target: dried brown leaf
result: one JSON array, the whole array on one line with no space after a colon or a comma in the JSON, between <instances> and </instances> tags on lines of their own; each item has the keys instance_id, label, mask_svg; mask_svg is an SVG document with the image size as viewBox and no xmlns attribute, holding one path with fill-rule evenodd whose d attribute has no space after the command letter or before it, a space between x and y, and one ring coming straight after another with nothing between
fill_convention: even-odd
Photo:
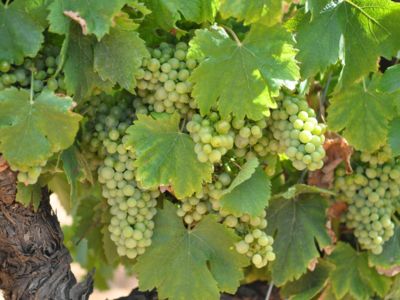
<instances>
[{"instance_id":1,"label":"dried brown leaf","mask_svg":"<svg viewBox=\"0 0 400 300\"><path fill-rule=\"evenodd\" d=\"M78 23L81 27L82 28L82 32L85 36L86 35L88 34L88 30L86 20L80 16L79 12L69 11L64 11L64 15L70 18L74 21Z\"/></svg>"},{"instance_id":2,"label":"dried brown leaf","mask_svg":"<svg viewBox=\"0 0 400 300\"><path fill-rule=\"evenodd\" d=\"M334 133L326 133L326 140L324 144L324 148L326 152L326 156L324 160L324 166L322 169L309 173L308 182L309 185L313 185L324 188L329 188L332 186L334 179L334 172L337 167L343 162L344 162L346 170L348 174L352 173L352 169L350 161L353 151L353 149L344 138Z\"/></svg>"}]
</instances>

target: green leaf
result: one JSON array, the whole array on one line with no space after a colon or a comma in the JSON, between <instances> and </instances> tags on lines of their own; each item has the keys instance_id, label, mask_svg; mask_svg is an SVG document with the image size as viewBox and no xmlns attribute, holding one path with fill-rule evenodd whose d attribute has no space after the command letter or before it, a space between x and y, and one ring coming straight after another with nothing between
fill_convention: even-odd
<instances>
[{"instance_id":1,"label":"green leaf","mask_svg":"<svg viewBox=\"0 0 400 300\"><path fill-rule=\"evenodd\" d=\"M181 300L189 299L194 300L208 300L219 299L221 291L234 293L239 285L243 275L242 267L248 265L248 259L236 252L233 245L238 239L234 232L218 223L214 216L208 214L193 230L187 230L182 223L181 219L176 215L176 209L170 202L165 202L164 209L160 211L155 220L155 231L152 241L152 245L144 254L139 257L134 269L137 272L141 290L150 290L157 287L160 299Z\"/></svg>"},{"instance_id":2,"label":"green leaf","mask_svg":"<svg viewBox=\"0 0 400 300\"><path fill-rule=\"evenodd\" d=\"M39 185L38 184L25 186L23 183L18 183L17 186L16 201L23 204L25 206L33 205L34 210L37 210L40 204L41 200L41 189Z\"/></svg>"},{"instance_id":3,"label":"green leaf","mask_svg":"<svg viewBox=\"0 0 400 300\"><path fill-rule=\"evenodd\" d=\"M38 52L44 40L43 32L44 28L33 19L34 16L29 14L24 8L25 4L29 1L21 0L17 0L6 6L0 3L0 60L5 60L10 62L21 61L27 56L34 57Z\"/></svg>"},{"instance_id":4,"label":"green leaf","mask_svg":"<svg viewBox=\"0 0 400 300\"><path fill-rule=\"evenodd\" d=\"M96 40L92 37L86 37L79 32L79 28L75 24L67 36L64 42L63 49L65 49L65 60L63 69L65 76L65 82L68 94L74 95L77 100L81 100L90 96L91 96L95 88L100 88L103 90L109 90L113 86L111 82L103 81L100 77L94 70L94 57L93 48Z\"/></svg>"},{"instance_id":5,"label":"green leaf","mask_svg":"<svg viewBox=\"0 0 400 300\"><path fill-rule=\"evenodd\" d=\"M139 36L138 32L135 31L137 25L131 21L118 19L116 26L111 29L109 34L104 37L94 48L94 65L95 69L99 74L103 80L110 80L113 84L118 83L119 85L132 93L135 93L134 89L136 86L135 74L140 67L144 57L150 57L144 42Z\"/></svg>"},{"instance_id":6,"label":"green leaf","mask_svg":"<svg viewBox=\"0 0 400 300\"><path fill-rule=\"evenodd\" d=\"M396 227L394 235L390 239L384 243L383 247L383 251L380 255L375 255L371 253L369 255L369 262L374 266L382 268L387 269L400 265L400 227Z\"/></svg>"},{"instance_id":7,"label":"green leaf","mask_svg":"<svg viewBox=\"0 0 400 300\"><path fill-rule=\"evenodd\" d=\"M283 297L292 300L306 300L313 299L327 284L329 278L329 274L333 267L332 265L327 262L323 260L319 260L315 270L309 271L299 279L295 281L287 283L281 288L280 292Z\"/></svg>"},{"instance_id":8,"label":"green leaf","mask_svg":"<svg viewBox=\"0 0 400 300\"><path fill-rule=\"evenodd\" d=\"M400 275L397 275L394 280L392 285L391 289L384 298L384 300L396 300L400 299Z\"/></svg>"},{"instance_id":9,"label":"green leaf","mask_svg":"<svg viewBox=\"0 0 400 300\"><path fill-rule=\"evenodd\" d=\"M304 184L296 184L288 188L288 190L282 193L277 194L273 195L271 199L277 199L281 198L290 199L297 197L298 195L310 193L324 194L334 196L335 192L325 189L314 186L312 186Z\"/></svg>"},{"instance_id":10,"label":"green leaf","mask_svg":"<svg viewBox=\"0 0 400 300\"><path fill-rule=\"evenodd\" d=\"M33 21L38 24L44 29L44 28L48 27L47 14L48 16L48 7L52 0L19 0L13 2L14 8L17 8L24 11L27 15L28 14Z\"/></svg>"},{"instance_id":11,"label":"green leaf","mask_svg":"<svg viewBox=\"0 0 400 300\"><path fill-rule=\"evenodd\" d=\"M52 192L56 194L62 206L69 215L72 211L72 209L71 192L72 188L69 184L68 180L65 174L61 173L56 173L58 174L53 175L47 184L49 188Z\"/></svg>"},{"instance_id":12,"label":"green leaf","mask_svg":"<svg viewBox=\"0 0 400 300\"><path fill-rule=\"evenodd\" d=\"M86 179L90 182L94 181L91 177L91 171L85 160L82 155L75 146L71 146L61 154L61 159L63 163L63 167L66 179L69 186L68 191L70 191L69 200L73 207L78 200L78 185L81 180Z\"/></svg>"},{"instance_id":13,"label":"green leaf","mask_svg":"<svg viewBox=\"0 0 400 300\"><path fill-rule=\"evenodd\" d=\"M364 90L361 85L355 85L339 93L335 94L331 100L331 104L328 109L328 125L332 131L343 131L342 135L348 140L348 142L358 150L373 152L385 144L389 128L389 122L393 115L394 110L392 97L390 95L378 92L373 89Z\"/></svg>"},{"instance_id":14,"label":"green leaf","mask_svg":"<svg viewBox=\"0 0 400 300\"><path fill-rule=\"evenodd\" d=\"M397 117L390 122L389 127L388 141L390 146L392 150L393 156L399 156L400 154L400 118L398 117Z\"/></svg>"},{"instance_id":15,"label":"green leaf","mask_svg":"<svg viewBox=\"0 0 400 300\"><path fill-rule=\"evenodd\" d=\"M126 0L115 0L111 1L105 0L88 0L84 1L66 0L56 0L49 6L50 12L48 18L50 25L49 31L60 34L68 34L71 22L77 22L81 27L81 31L84 35L91 34L95 34L98 40L108 33L112 24L114 16L119 12L128 1ZM75 15L75 17L71 17L71 15Z\"/></svg>"},{"instance_id":16,"label":"green leaf","mask_svg":"<svg viewBox=\"0 0 400 300\"><path fill-rule=\"evenodd\" d=\"M224 19L231 17L235 17L239 21L244 21L244 25L248 25L252 23L261 22L265 24L265 21L268 20L268 24L272 24L277 22L280 20L282 13L282 1L278 0L255 0L251 1L245 0L221 0L220 3L219 11Z\"/></svg>"},{"instance_id":17,"label":"green leaf","mask_svg":"<svg viewBox=\"0 0 400 300\"><path fill-rule=\"evenodd\" d=\"M258 163L257 159L248 160L230 186L224 191L220 202L223 209L235 215L241 215L246 213L252 216L260 216L268 204L271 193L271 184L269 179L264 172L261 167L257 167Z\"/></svg>"},{"instance_id":18,"label":"green leaf","mask_svg":"<svg viewBox=\"0 0 400 300\"><path fill-rule=\"evenodd\" d=\"M155 188L161 185L171 185L177 198L182 199L202 190L202 183L211 181L212 165L208 163L202 163L198 161L194 148L194 143L188 135L179 131L180 116L177 113L166 118L156 120L149 116L143 115L138 115L138 119L127 131L128 136L127 141L127 145L133 147L136 152L137 158L135 164L137 167L137 179L142 183L145 188Z\"/></svg>"},{"instance_id":19,"label":"green leaf","mask_svg":"<svg viewBox=\"0 0 400 300\"><path fill-rule=\"evenodd\" d=\"M395 92L400 89L400 79L399 81L400 75L400 66L399 64L391 67L387 69L383 75L379 84L379 90L383 92L391 93Z\"/></svg>"},{"instance_id":20,"label":"green leaf","mask_svg":"<svg viewBox=\"0 0 400 300\"><path fill-rule=\"evenodd\" d=\"M375 269L368 266L368 254L365 252L356 252L350 245L340 242L336 246L334 251L329 258L329 261L335 265L335 269L331 273L331 280L334 293L339 300L349 294L356 299L363 300L369 300L376 293L381 296L385 295L390 288L391 280L385 276L379 275Z\"/></svg>"},{"instance_id":21,"label":"green leaf","mask_svg":"<svg viewBox=\"0 0 400 300\"><path fill-rule=\"evenodd\" d=\"M389 0L346 0L342 1L332 1L323 8L321 4L326 2L311 1L313 14L309 13L299 21L297 37L299 52L298 58L301 63L303 77L309 77L335 63L340 59L343 65L341 76L341 81L348 84L359 79L370 72L378 69L378 60L380 56L390 57L395 55L400 47L400 32L398 28L398 21L400 17L400 5Z\"/></svg>"},{"instance_id":22,"label":"green leaf","mask_svg":"<svg viewBox=\"0 0 400 300\"><path fill-rule=\"evenodd\" d=\"M279 26L268 27L261 25L251 27L244 41L239 43L230 39L228 35L221 30L197 30L195 37L191 40L189 56L200 59L205 58L193 72L190 78L194 85L192 94L198 104L202 114L206 114L212 107L216 106L223 117L227 116L231 113L239 118L249 117L251 119L258 120L269 113L268 108L277 106L272 97L278 95L281 85L293 88L299 76L299 71L294 57L296 53L293 47L290 34Z\"/></svg>"},{"instance_id":23,"label":"green leaf","mask_svg":"<svg viewBox=\"0 0 400 300\"><path fill-rule=\"evenodd\" d=\"M278 199L271 201L267 213L268 224L267 233L274 236L274 251L276 254L276 260L271 263L271 269L273 282L279 286L289 281L297 279L307 271L307 266L311 261L320 256L315 242L317 242L320 248L328 246L331 242L325 226L327 221L325 211L328 206L326 200L316 195L311 195L297 199Z\"/></svg>"},{"instance_id":24,"label":"green leaf","mask_svg":"<svg viewBox=\"0 0 400 300\"><path fill-rule=\"evenodd\" d=\"M54 153L67 148L72 145L79 127L81 116L70 111L72 104L72 100L68 97L60 97L49 91L45 90L40 94L31 103L29 91L10 88L0 92L0 151L11 165L16 166L35 166L39 165L45 161Z\"/></svg>"},{"instance_id":25,"label":"green leaf","mask_svg":"<svg viewBox=\"0 0 400 300\"><path fill-rule=\"evenodd\" d=\"M196 23L213 22L217 8L217 0L194 0L190 1L182 0L145 0L144 3L152 12L145 20L147 26L154 28L154 29L159 28L169 31L174 28L176 28L176 22L183 18L188 21L191 21Z\"/></svg>"}]
</instances>

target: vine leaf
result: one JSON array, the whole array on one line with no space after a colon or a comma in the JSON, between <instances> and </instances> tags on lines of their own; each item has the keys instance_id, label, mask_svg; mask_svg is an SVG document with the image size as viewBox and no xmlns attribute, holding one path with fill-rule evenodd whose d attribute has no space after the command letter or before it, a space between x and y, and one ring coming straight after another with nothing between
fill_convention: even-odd
<instances>
[{"instance_id":1,"label":"vine leaf","mask_svg":"<svg viewBox=\"0 0 400 300\"><path fill-rule=\"evenodd\" d=\"M287 189L286 191L278 194L273 195L271 199L277 199L281 198L290 199L297 197L298 195L310 193L323 194L334 196L336 194L335 193L329 190L317 187L318 186L314 186L303 184L295 184Z\"/></svg>"},{"instance_id":2,"label":"vine leaf","mask_svg":"<svg viewBox=\"0 0 400 300\"><path fill-rule=\"evenodd\" d=\"M213 22L216 14L217 6L217 0L195 0L191 1L179 0L144 0L144 4L153 12L145 18L144 26L153 28L154 30L158 28L164 29L165 31L169 31L174 28L176 28L176 22L183 18L188 21L191 21L196 23Z\"/></svg>"},{"instance_id":3,"label":"vine leaf","mask_svg":"<svg viewBox=\"0 0 400 300\"><path fill-rule=\"evenodd\" d=\"M399 82L400 74L400 65L394 65L387 69L383 75L380 81L379 86L379 90L384 92L391 93L395 92L400 89L400 80Z\"/></svg>"},{"instance_id":4,"label":"vine leaf","mask_svg":"<svg viewBox=\"0 0 400 300\"><path fill-rule=\"evenodd\" d=\"M89 0L85 1L63 0L55 0L49 7L50 12L48 16L48 19L50 23L50 31L59 34L68 34L71 21L76 22L81 26L81 30L83 34L95 34L98 40L108 33L113 21L114 16L119 12L128 1L126 0L116 0L112 1L104 0Z\"/></svg>"},{"instance_id":5,"label":"vine leaf","mask_svg":"<svg viewBox=\"0 0 400 300\"><path fill-rule=\"evenodd\" d=\"M178 114L174 114L162 119L153 119L152 117L144 115L138 115L138 120L127 130L128 136L127 141L127 145L133 148L137 156L135 163L137 167L137 179L143 184L144 188L155 188L161 185L171 185L177 198L182 199L202 190L202 183L211 181L212 168L212 164L199 162L194 151L194 143L188 135L179 131L180 118Z\"/></svg>"},{"instance_id":6,"label":"vine leaf","mask_svg":"<svg viewBox=\"0 0 400 300\"><path fill-rule=\"evenodd\" d=\"M383 252L378 255L369 254L369 262L374 266L384 269L389 269L395 266L400 265L400 227L396 227L394 235L386 242L384 243L383 248Z\"/></svg>"},{"instance_id":7,"label":"vine leaf","mask_svg":"<svg viewBox=\"0 0 400 300\"><path fill-rule=\"evenodd\" d=\"M71 198L73 188L72 187L69 183L67 177L67 175L63 173L58 173L53 175L47 183L47 185L51 191L52 193L56 194L59 201L62 207L65 209L66 213L71 214L72 212L72 208L73 204L72 197Z\"/></svg>"},{"instance_id":8,"label":"vine leaf","mask_svg":"<svg viewBox=\"0 0 400 300\"><path fill-rule=\"evenodd\" d=\"M240 215L246 213L254 217L261 215L268 203L268 201L271 195L271 184L269 179L260 167L257 159L252 159L245 163L237 176L226 190L224 190L222 198L219 200L223 209L235 215Z\"/></svg>"},{"instance_id":9,"label":"vine leaf","mask_svg":"<svg viewBox=\"0 0 400 300\"><path fill-rule=\"evenodd\" d=\"M45 161L54 153L67 148L72 145L79 127L81 116L70 111L72 104L72 99L68 97L60 97L49 91L45 90L40 94L31 103L29 91L10 88L0 92L0 151L9 163L18 168L21 166L35 166L39 165Z\"/></svg>"},{"instance_id":10,"label":"vine leaf","mask_svg":"<svg viewBox=\"0 0 400 300\"><path fill-rule=\"evenodd\" d=\"M17 0L6 6L0 2L0 60L5 60L10 62L23 61L24 57L28 56L33 57L37 54L44 40L43 32L45 27L34 19L35 15L31 15L29 11L24 8L26 1L24 0Z\"/></svg>"},{"instance_id":11,"label":"vine leaf","mask_svg":"<svg viewBox=\"0 0 400 300\"><path fill-rule=\"evenodd\" d=\"M132 93L135 93L134 89L136 86L135 74L140 67L144 57L150 57L144 42L139 36L138 32L134 30L139 26L126 18L120 18L116 20L117 25L111 29L109 34L104 37L94 48L94 65L95 69L103 80L110 80L113 84L118 83L119 85Z\"/></svg>"},{"instance_id":12,"label":"vine leaf","mask_svg":"<svg viewBox=\"0 0 400 300\"><path fill-rule=\"evenodd\" d=\"M269 113L268 109L277 106L272 97L278 95L279 89L283 85L292 88L299 76L299 71L294 57L296 53L292 45L291 36L280 26L269 27L262 25L253 26L243 42L232 41L223 30L210 29L197 30L195 36L190 43L189 56L203 60L199 66L194 70L190 78L194 85L192 94L198 104L202 114L206 114L213 106L217 106L219 111L224 118L231 113L239 118L248 117L257 121Z\"/></svg>"},{"instance_id":13,"label":"vine leaf","mask_svg":"<svg viewBox=\"0 0 400 300\"><path fill-rule=\"evenodd\" d=\"M328 260L335 265L335 269L331 271L330 279L331 279L333 291L337 298L341 299L349 294L357 299L364 300L370 299L376 292L379 296L384 296L390 288L391 284L391 280L385 276L379 275L375 269L368 266L368 254L365 252L356 252L350 245L340 242L337 245Z\"/></svg>"},{"instance_id":14,"label":"vine leaf","mask_svg":"<svg viewBox=\"0 0 400 300\"><path fill-rule=\"evenodd\" d=\"M351 145L358 150L373 152L385 144L389 129L389 121L393 116L394 108L392 96L388 94L376 92L372 87L366 90L360 85L355 85L346 89L339 93L335 94L331 100L331 104L328 109L328 125L331 130L338 132L343 130L343 135Z\"/></svg>"},{"instance_id":15,"label":"vine leaf","mask_svg":"<svg viewBox=\"0 0 400 300\"><path fill-rule=\"evenodd\" d=\"M330 244L331 240L326 230L325 225L327 221L325 211L328 206L326 200L316 195L311 195L297 199L276 199L270 202L267 212L268 223L267 233L276 237L273 245L276 256L276 260L271 263L271 269L273 282L279 286L289 281L297 279L306 272L309 264L313 259L319 257L319 253L315 243L315 240L322 249Z\"/></svg>"},{"instance_id":16,"label":"vine leaf","mask_svg":"<svg viewBox=\"0 0 400 300\"><path fill-rule=\"evenodd\" d=\"M399 156L400 154L400 134L399 136L400 128L400 118L398 117L391 121L389 129L388 141L390 146L392 150L393 156Z\"/></svg>"},{"instance_id":17,"label":"vine leaf","mask_svg":"<svg viewBox=\"0 0 400 300\"><path fill-rule=\"evenodd\" d=\"M68 94L72 94L78 100L80 100L91 96L96 87L106 91L111 89L113 85L111 82L103 81L100 77L94 70L94 57L93 48L96 40L92 37L82 35L77 25L72 25L69 33L64 41L63 48L65 62L63 70L65 75L65 82Z\"/></svg>"},{"instance_id":18,"label":"vine leaf","mask_svg":"<svg viewBox=\"0 0 400 300\"><path fill-rule=\"evenodd\" d=\"M198 300L209 299L220 299L220 291L234 293L239 285L243 275L242 268L248 264L248 259L236 252L233 246L238 239L234 232L226 228L210 215L206 216L193 230L187 230L180 219L176 214L176 208L170 202L165 202L164 209L160 211L155 220L155 231L152 241L152 245L144 254L139 257L134 269L138 275L141 290L150 290L156 287L161 299L187 299Z\"/></svg>"},{"instance_id":19,"label":"vine leaf","mask_svg":"<svg viewBox=\"0 0 400 300\"><path fill-rule=\"evenodd\" d=\"M33 205L34 210L37 210L40 204L41 200L41 189L39 185L30 185L26 186L22 183L18 183L17 186L16 201L23 204L25 206Z\"/></svg>"},{"instance_id":20,"label":"vine leaf","mask_svg":"<svg viewBox=\"0 0 400 300\"><path fill-rule=\"evenodd\" d=\"M377 71L379 56L393 57L400 47L400 32L398 28L398 21L400 17L400 4L387 0L346 0L344 1L330 1L323 9L316 1L312 1L312 13L305 14L300 13L297 17L297 39L299 51L297 58L302 64L302 73L303 77L309 77L335 63L340 59L343 65L341 76L341 81L348 84L357 80L372 71ZM319 41L316 48L315 41Z\"/></svg>"},{"instance_id":21,"label":"vine leaf","mask_svg":"<svg viewBox=\"0 0 400 300\"><path fill-rule=\"evenodd\" d=\"M288 298L292 300L296 300L313 299L317 294L321 292L323 288L327 285L329 278L330 271L333 269L333 265L324 260L319 260L317 265L314 271L309 271L297 280L288 283L284 285L281 289L281 294L284 298Z\"/></svg>"},{"instance_id":22,"label":"vine leaf","mask_svg":"<svg viewBox=\"0 0 400 300\"><path fill-rule=\"evenodd\" d=\"M281 18L283 9L282 8L282 2L274 0L255 0L251 1L243 0L222 0L219 9L219 11L224 19L231 17L235 17L238 21L244 21L244 25L248 25L252 23L261 22L265 24L271 24L279 22Z\"/></svg>"}]
</instances>

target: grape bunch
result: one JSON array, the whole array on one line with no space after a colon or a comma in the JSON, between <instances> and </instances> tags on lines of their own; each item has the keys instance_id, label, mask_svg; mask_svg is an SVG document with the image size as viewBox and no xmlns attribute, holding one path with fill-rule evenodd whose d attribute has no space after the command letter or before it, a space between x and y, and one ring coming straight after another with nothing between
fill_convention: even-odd
<instances>
[{"instance_id":1,"label":"grape bunch","mask_svg":"<svg viewBox=\"0 0 400 300\"><path fill-rule=\"evenodd\" d=\"M233 148L235 135L230 123L230 119L221 119L217 112L212 112L203 118L199 114L195 114L187 124L186 127L191 137L195 143L195 151L200 162L206 162L217 163L221 162L222 156L226 154L229 150Z\"/></svg>"},{"instance_id":2,"label":"grape bunch","mask_svg":"<svg viewBox=\"0 0 400 300\"><path fill-rule=\"evenodd\" d=\"M201 221L204 215L210 211L208 197L203 193L197 193L193 196L188 198L183 199L182 202L177 210L177 215L183 218L184 222L188 225Z\"/></svg>"},{"instance_id":3,"label":"grape bunch","mask_svg":"<svg viewBox=\"0 0 400 300\"><path fill-rule=\"evenodd\" d=\"M305 100L300 100L293 97L285 97L278 102L278 109L273 110L269 123L270 136L271 140L269 144L269 150L273 153L285 153L292 162L294 167L299 170L307 169L313 171L322 168L325 155L323 144L325 140L324 134L326 130L326 126L317 122L314 110L310 108Z\"/></svg>"},{"instance_id":4,"label":"grape bunch","mask_svg":"<svg viewBox=\"0 0 400 300\"><path fill-rule=\"evenodd\" d=\"M380 165L374 165L358 166L355 173L346 176L345 170L340 168L336 172L336 176L334 185L339 194L348 205L348 211L344 216L344 220L349 228L354 228L354 234L357 238L362 248L369 250L374 254L380 254L383 250L382 246L394 233L394 224L391 219L392 215L397 207L400 199L400 165L393 162Z\"/></svg>"},{"instance_id":5,"label":"grape bunch","mask_svg":"<svg viewBox=\"0 0 400 300\"><path fill-rule=\"evenodd\" d=\"M98 180L102 186L102 194L109 204L112 217L109 226L110 237L116 243L118 255L133 259L145 252L146 247L150 247L154 226L153 219L156 213L157 199L160 193L157 189L153 190L144 189L136 179L136 170L134 166L135 156L133 152L127 150L123 143L125 132L134 119L134 113L139 111L148 112L140 100L123 97L111 98L107 96L99 96L92 100L87 114L90 119L86 124L83 136L83 142L91 155L93 169L98 169Z\"/></svg>"},{"instance_id":6,"label":"grape bunch","mask_svg":"<svg viewBox=\"0 0 400 300\"><path fill-rule=\"evenodd\" d=\"M267 226L266 215L265 211L259 216L253 217L247 214L236 216L224 210L221 206L219 202L222 195L222 190L231 184L231 177L227 172L223 172L217 176L216 182L207 185L205 191L209 196L209 200L212 206L212 208L219 216L224 225L235 230L243 239L235 244L236 251L241 254L245 255L250 258L253 264L257 268L261 268L266 266L271 261L275 260L275 255L273 251L273 238L267 235L264 231Z\"/></svg>"},{"instance_id":7,"label":"grape bunch","mask_svg":"<svg viewBox=\"0 0 400 300\"><path fill-rule=\"evenodd\" d=\"M361 152L360 156L360 160L365 163L376 166L376 165L380 165L384 164L388 162L392 159L392 151L389 145L386 145L377 151L370 153L372 152Z\"/></svg>"},{"instance_id":8,"label":"grape bunch","mask_svg":"<svg viewBox=\"0 0 400 300\"><path fill-rule=\"evenodd\" d=\"M64 88L65 90L64 77L60 74L55 76L59 63L59 54L60 50L58 47L46 46L34 59L28 58L24 60L16 61L14 65L6 61L0 61L0 91L11 86L30 89L31 87L31 75L33 71L33 84L32 88L35 93L38 93L45 89L60 93L65 93Z\"/></svg>"},{"instance_id":9,"label":"grape bunch","mask_svg":"<svg viewBox=\"0 0 400 300\"><path fill-rule=\"evenodd\" d=\"M250 120L233 118L232 122L232 126L235 132L234 151L236 157L244 157L247 159L249 159L256 156L260 157L264 157L268 154L268 150L269 140L266 136L266 132L267 122L263 119L256 122Z\"/></svg>"},{"instance_id":10,"label":"grape bunch","mask_svg":"<svg viewBox=\"0 0 400 300\"><path fill-rule=\"evenodd\" d=\"M190 94L192 90L192 83L189 82L188 79L192 71L197 65L197 60L187 58L188 45L183 42L178 42L175 46L165 43L161 43L159 48L149 49L151 54L151 58L145 58L142 63L142 66L136 74L137 86L138 94L149 107L149 111L174 113L176 111L183 115L190 114L196 107L195 101L191 98Z\"/></svg>"},{"instance_id":11,"label":"grape bunch","mask_svg":"<svg viewBox=\"0 0 400 300\"><path fill-rule=\"evenodd\" d=\"M110 236L117 246L117 251L120 256L126 256L132 260L145 252L145 249L151 245L151 238L153 234L154 224L153 218L156 214L157 199L160 194L158 190L145 190L135 179L135 171L134 164L135 156L132 152L128 152L121 142L116 153L107 155L104 161L104 165L99 168L98 175L98 179L102 186L102 195L106 198L110 208L110 212L112 216L109 227Z\"/></svg>"}]
</instances>

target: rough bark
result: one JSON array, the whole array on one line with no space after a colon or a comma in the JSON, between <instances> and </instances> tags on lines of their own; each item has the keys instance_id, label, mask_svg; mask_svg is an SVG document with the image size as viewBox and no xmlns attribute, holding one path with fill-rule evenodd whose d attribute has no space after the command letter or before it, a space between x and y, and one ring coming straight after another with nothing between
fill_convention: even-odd
<instances>
[{"instance_id":1,"label":"rough bark","mask_svg":"<svg viewBox=\"0 0 400 300\"><path fill-rule=\"evenodd\" d=\"M0 288L3 292L6 300L40 300L44 299L73 300L88 299L93 289L93 283L92 276L88 276L84 282L78 284L70 269L71 257L63 242L63 235L57 218L50 205L49 198L49 191L43 188L41 204L36 212L30 207L25 207L15 201L16 189L16 175L2 164L0 155Z\"/></svg>"}]
</instances>

